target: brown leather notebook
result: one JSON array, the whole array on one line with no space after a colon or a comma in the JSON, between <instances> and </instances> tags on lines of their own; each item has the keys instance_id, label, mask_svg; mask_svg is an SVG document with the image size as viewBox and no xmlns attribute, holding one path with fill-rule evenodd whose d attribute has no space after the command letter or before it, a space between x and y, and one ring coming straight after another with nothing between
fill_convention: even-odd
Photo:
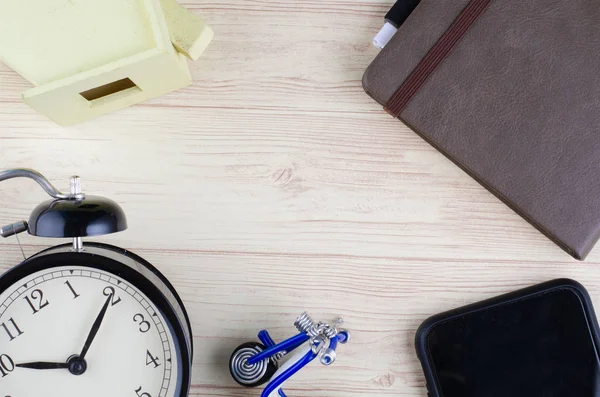
<instances>
[{"instance_id":1,"label":"brown leather notebook","mask_svg":"<svg viewBox=\"0 0 600 397\"><path fill-rule=\"evenodd\" d=\"M369 67L364 76L364 90L389 112L411 128L573 257L584 260L600 237L600 2L596 0L423 0Z\"/></svg>"}]
</instances>

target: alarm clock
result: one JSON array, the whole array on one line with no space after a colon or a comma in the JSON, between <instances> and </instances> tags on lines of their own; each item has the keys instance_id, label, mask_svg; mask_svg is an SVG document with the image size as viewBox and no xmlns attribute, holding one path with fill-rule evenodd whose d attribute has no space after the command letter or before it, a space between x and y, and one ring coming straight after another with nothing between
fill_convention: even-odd
<instances>
[{"instance_id":1,"label":"alarm clock","mask_svg":"<svg viewBox=\"0 0 600 397\"><path fill-rule=\"evenodd\" d=\"M79 177L71 177L69 194L60 193L42 174L32 170L19 169L0 172L0 181L20 177L34 179L52 198L34 209L28 221L19 222L0 229L0 237L10 237L26 231L33 236L67 239L72 241L39 252L0 276L0 397L60 396L65 397L185 397L189 395L193 352L192 329L184 304L173 286L159 270L142 258L122 248L100 243L84 242L83 238L121 232L128 227L123 209L113 201L103 197L84 195Z\"/></svg>"}]
</instances>

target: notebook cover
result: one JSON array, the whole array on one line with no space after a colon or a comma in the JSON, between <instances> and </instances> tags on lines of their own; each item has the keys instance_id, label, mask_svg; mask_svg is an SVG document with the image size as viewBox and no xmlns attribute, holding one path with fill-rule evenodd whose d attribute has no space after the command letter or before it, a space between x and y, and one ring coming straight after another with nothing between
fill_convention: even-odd
<instances>
[{"instance_id":1,"label":"notebook cover","mask_svg":"<svg viewBox=\"0 0 600 397\"><path fill-rule=\"evenodd\" d=\"M430 72L427 78L402 108L397 117L574 258L584 260L600 237L600 3L596 0L488 0L484 11L476 18L452 48ZM366 71L363 80L364 90L383 107L388 106L423 67L423 61L445 36L455 37L456 22L476 0L423 0Z\"/></svg>"}]
</instances>

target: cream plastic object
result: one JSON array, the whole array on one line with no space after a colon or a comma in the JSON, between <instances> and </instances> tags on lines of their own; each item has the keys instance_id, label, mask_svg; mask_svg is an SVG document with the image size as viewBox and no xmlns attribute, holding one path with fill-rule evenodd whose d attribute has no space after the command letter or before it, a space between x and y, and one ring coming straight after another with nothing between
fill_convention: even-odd
<instances>
[{"instance_id":1,"label":"cream plastic object","mask_svg":"<svg viewBox=\"0 0 600 397\"><path fill-rule=\"evenodd\" d=\"M59 124L65 126L82 122L190 85L192 81L186 56L193 60L198 58L213 38L213 31L198 17L179 5L175 0L0 0L0 59L35 86L23 94L23 101L34 109Z\"/></svg>"},{"instance_id":2,"label":"cream plastic object","mask_svg":"<svg viewBox=\"0 0 600 397\"><path fill-rule=\"evenodd\" d=\"M209 45L213 38L213 33L198 16L190 12L176 1L172 0L159 0L162 6L166 16L169 28L171 41L178 51L182 53L191 60L197 60Z\"/></svg>"}]
</instances>

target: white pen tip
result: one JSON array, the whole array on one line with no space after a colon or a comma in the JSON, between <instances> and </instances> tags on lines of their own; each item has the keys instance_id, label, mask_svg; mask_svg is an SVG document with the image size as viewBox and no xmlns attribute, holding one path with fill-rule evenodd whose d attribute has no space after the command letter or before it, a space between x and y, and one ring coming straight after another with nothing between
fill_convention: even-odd
<instances>
[{"instance_id":1,"label":"white pen tip","mask_svg":"<svg viewBox=\"0 0 600 397\"><path fill-rule=\"evenodd\" d=\"M389 42L398 30L395 26L388 22L387 21L379 32L375 37L373 41L373 45L382 50Z\"/></svg>"}]
</instances>

